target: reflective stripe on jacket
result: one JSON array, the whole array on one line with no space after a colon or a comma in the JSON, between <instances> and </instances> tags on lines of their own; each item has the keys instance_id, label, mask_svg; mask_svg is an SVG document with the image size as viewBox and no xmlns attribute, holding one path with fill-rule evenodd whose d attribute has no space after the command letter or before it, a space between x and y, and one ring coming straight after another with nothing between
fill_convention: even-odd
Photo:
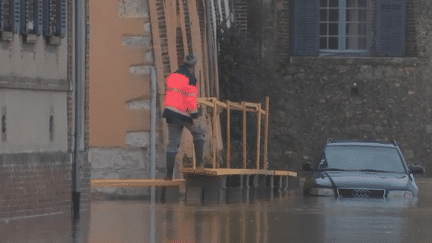
<instances>
[{"instance_id":1,"label":"reflective stripe on jacket","mask_svg":"<svg viewBox=\"0 0 432 243\"><path fill-rule=\"evenodd\" d=\"M196 113L197 111L198 83L191 85L188 77L180 73L175 72L171 74L167 77L166 82L167 91L165 96L165 100L164 107L169 110L190 118L192 113Z\"/></svg>"}]
</instances>

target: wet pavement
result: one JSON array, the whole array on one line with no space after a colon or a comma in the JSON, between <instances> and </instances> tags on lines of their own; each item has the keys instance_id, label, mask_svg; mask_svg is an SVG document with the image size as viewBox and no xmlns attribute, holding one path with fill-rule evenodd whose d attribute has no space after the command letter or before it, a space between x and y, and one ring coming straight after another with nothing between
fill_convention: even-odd
<instances>
[{"instance_id":1,"label":"wet pavement","mask_svg":"<svg viewBox=\"0 0 432 243\"><path fill-rule=\"evenodd\" d=\"M275 194L274 198L251 198L250 203L240 203L208 205L199 205L181 201L177 203L156 204L152 205L149 201L137 200L92 201L90 216L83 217L72 227L67 225L67 217L62 218L58 215L48 216L44 219L33 219L31 223L19 224L0 222L0 228L8 226L8 236L0 238L0 242L44 242L102 243L168 242L307 242L432 242L432 179L419 179L418 184L420 194L417 201L357 200L343 200L331 198L304 197L299 189L281 195Z\"/></svg>"}]
</instances>

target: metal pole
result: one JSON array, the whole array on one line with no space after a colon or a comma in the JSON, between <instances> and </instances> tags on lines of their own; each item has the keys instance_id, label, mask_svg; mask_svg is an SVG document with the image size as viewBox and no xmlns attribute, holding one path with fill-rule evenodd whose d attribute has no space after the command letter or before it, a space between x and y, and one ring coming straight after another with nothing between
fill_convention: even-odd
<instances>
[{"instance_id":1,"label":"metal pole","mask_svg":"<svg viewBox=\"0 0 432 243\"><path fill-rule=\"evenodd\" d=\"M74 220L79 218L80 194L80 180L78 171L80 166L79 159L79 152L81 147L83 147L82 134L84 121L83 110L84 97L83 96L84 89L85 55L85 42L86 44L85 35L85 5L83 4L84 0L75 0L75 12L74 10L75 18L74 24L75 34L74 38L75 42L74 44L75 58L75 105L74 124L75 128L74 135L74 150L72 164L72 206Z\"/></svg>"},{"instance_id":2,"label":"metal pole","mask_svg":"<svg viewBox=\"0 0 432 243\"><path fill-rule=\"evenodd\" d=\"M156 162L156 110L157 92L157 88L156 71L154 67L151 67L151 125L150 149L151 178L153 180L157 179L156 178L155 164ZM156 194L155 189L154 185L151 189L151 204L150 227L150 243L156 243L156 225L155 208Z\"/></svg>"},{"instance_id":3,"label":"metal pole","mask_svg":"<svg viewBox=\"0 0 432 243\"><path fill-rule=\"evenodd\" d=\"M260 154L261 130L261 105L260 103L257 107L257 139L256 156L256 161L257 169L261 168L260 167ZM264 169L266 169L265 167Z\"/></svg>"}]
</instances>

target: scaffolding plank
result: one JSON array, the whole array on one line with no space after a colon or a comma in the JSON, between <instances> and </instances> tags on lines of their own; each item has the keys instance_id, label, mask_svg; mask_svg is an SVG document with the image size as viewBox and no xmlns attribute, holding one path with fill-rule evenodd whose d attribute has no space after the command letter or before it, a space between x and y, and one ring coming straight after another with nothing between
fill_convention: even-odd
<instances>
[{"instance_id":1,"label":"scaffolding plank","mask_svg":"<svg viewBox=\"0 0 432 243\"><path fill-rule=\"evenodd\" d=\"M175 179L171 181L169 180L164 180L158 179L154 180L150 179L92 179L91 182L91 186L94 187L141 187L146 188L155 186L156 187L166 187L164 186L173 187L184 187L185 185L185 180L181 179Z\"/></svg>"},{"instance_id":2,"label":"scaffolding plank","mask_svg":"<svg viewBox=\"0 0 432 243\"><path fill-rule=\"evenodd\" d=\"M202 174L214 176L233 175L280 175L293 176L297 176L297 172L287 171L275 171L271 170L255 169L236 169L220 168L216 169L208 168L196 168L198 169L190 168L184 168L180 171L184 174Z\"/></svg>"},{"instance_id":3,"label":"scaffolding plank","mask_svg":"<svg viewBox=\"0 0 432 243\"><path fill-rule=\"evenodd\" d=\"M279 176L290 176L295 177L297 176L297 172L289 171L274 171L274 175Z\"/></svg>"}]
</instances>

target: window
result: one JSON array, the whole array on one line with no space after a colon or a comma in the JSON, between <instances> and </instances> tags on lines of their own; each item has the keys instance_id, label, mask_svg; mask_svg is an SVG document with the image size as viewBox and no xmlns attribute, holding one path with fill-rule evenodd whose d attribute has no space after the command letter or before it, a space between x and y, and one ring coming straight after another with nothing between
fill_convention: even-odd
<instances>
[{"instance_id":1,"label":"window","mask_svg":"<svg viewBox=\"0 0 432 243\"><path fill-rule=\"evenodd\" d=\"M64 37L66 32L66 0L44 0L44 36L59 36Z\"/></svg>"},{"instance_id":2,"label":"window","mask_svg":"<svg viewBox=\"0 0 432 243\"><path fill-rule=\"evenodd\" d=\"M0 0L0 32L10 32L19 33L25 35L30 34L34 34L48 36L57 36L64 37L66 33L66 0Z\"/></svg>"},{"instance_id":3,"label":"window","mask_svg":"<svg viewBox=\"0 0 432 243\"><path fill-rule=\"evenodd\" d=\"M320 44L320 53L330 53L339 51L354 52L365 52L367 47L366 42L367 14L367 0L320 0L320 16L319 14L320 22L320 32L319 36Z\"/></svg>"},{"instance_id":4,"label":"window","mask_svg":"<svg viewBox=\"0 0 432 243\"><path fill-rule=\"evenodd\" d=\"M19 4L20 3L15 0L0 0L0 31L3 32L12 32L17 29L13 27L17 25L13 24L17 21L19 22ZM18 10L17 12L17 8L18 6Z\"/></svg>"},{"instance_id":5,"label":"window","mask_svg":"<svg viewBox=\"0 0 432 243\"><path fill-rule=\"evenodd\" d=\"M23 34L39 34L39 36L42 32L42 23L43 5L43 1L41 0L22 0L20 8L21 8L20 15L21 13L20 32Z\"/></svg>"},{"instance_id":6,"label":"window","mask_svg":"<svg viewBox=\"0 0 432 243\"><path fill-rule=\"evenodd\" d=\"M304 56L371 56L405 56L406 0L292 0L291 11L291 21L292 25L291 40L291 49L293 55ZM371 32L374 27L374 33Z\"/></svg>"}]
</instances>

